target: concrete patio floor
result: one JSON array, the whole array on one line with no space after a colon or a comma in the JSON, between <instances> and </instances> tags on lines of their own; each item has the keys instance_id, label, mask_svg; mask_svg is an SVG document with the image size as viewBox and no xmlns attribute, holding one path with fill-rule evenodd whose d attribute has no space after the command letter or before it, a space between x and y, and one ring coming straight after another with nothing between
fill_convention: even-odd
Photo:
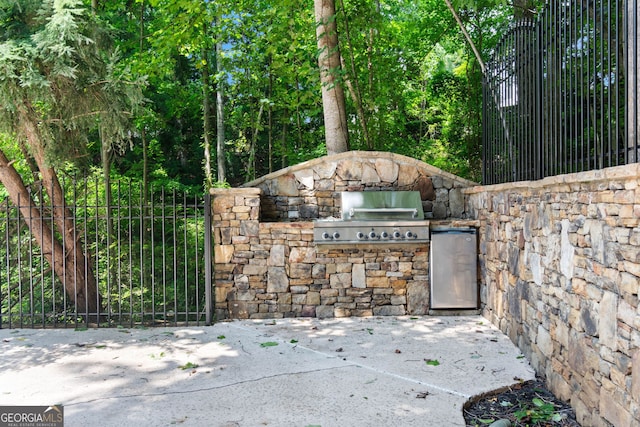
<instances>
[{"instance_id":1,"label":"concrete patio floor","mask_svg":"<svg viewBox=\"0 0 640 427\"><path fill-rule=\"evenodd\" d=\"M221 322L209 327L141 328L31 330L27 329L0 330L0 405L63 405L65 426L300 426L465 426L462 409L465 402L474 396L535 378L530 365L508 338L481 316L408 317L289 319Z\"/></svg>"}]
</instances>

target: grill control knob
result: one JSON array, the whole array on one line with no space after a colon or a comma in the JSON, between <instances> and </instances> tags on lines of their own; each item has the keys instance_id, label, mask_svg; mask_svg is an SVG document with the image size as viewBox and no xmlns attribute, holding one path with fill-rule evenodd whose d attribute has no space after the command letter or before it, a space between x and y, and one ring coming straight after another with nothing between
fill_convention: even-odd
<instances>
[{"instance_id":1,"label":"grill control knob","mask_svg":"<svg viewBox=\"0 0 640 427\"><path fill-rule=\"evenodd\" d=\"M331 237L329 233L328 232L324 232L322 235L322 237L324 240L328 240L332 238Z\"/></svg>"},{"instance_id":2,"label":"grill control knob","mask_svg":"<svg viewBox=\"0 0 640 427\"><path fill-rule=\"evenodd\" d=\"M371 239L375 239L377 236L375 232L373 231L372 230L369 234L369 236Z\"/></svg>"},{"instance_id":3,"label":"grill control knob","mask_svg":"<svg viewBox=\"0 0 640 427\"><path fill-rule=\"evenodd\" d=\"M381 234L381 238L386 239L390 236L389 235L386 231L383 231Z\"/></svg>"},{"instance_id":4,"label":"grill control knob","mask_svg":"<svg viewBox=\"0 0 640 427\"><path fill-rule=\"evenodd\" d=\"M408 230L405 234L405 237L408 239L415 238L417 237L413 232L409 231Z\"/></svg>"},{"instance_id":5,"label":"grill control knob","mask_svg":"<svg viewBox=\"0 0 640 427\"><path fill-rule=\"evenodd\" d=\"M401 237L401 233L399 231L395 231L393 234L393 238L396 239L397 239Z\"/></svg>"},{"instance_id":6,"label":"grill control knob","mask_svg":"<svg viewBox=\"0 0 640 427\"><path fill-rule=\"evenodd\" d=\"M358 232L356 236L359 240L362 240L366 238L366 237L363 232Z\"/></svg>"},{"instance_id":7,"label":"grill control knob","mask_svg":"<svg viewBox=\"0 0 640 427\"><path fill-rule=\"evenodd\" d=\"M333 233L333 239L339 239L340 237L339 231L338 233L337 231Z\"/></svg>"}]
</instances>

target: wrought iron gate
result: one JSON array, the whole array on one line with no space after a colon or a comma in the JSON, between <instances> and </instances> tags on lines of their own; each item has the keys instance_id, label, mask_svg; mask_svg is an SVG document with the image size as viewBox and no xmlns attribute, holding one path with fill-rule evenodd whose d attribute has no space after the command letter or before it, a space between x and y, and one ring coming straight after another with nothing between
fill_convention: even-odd
<instances>
[{"instance_id":1,"label":"wrought iron gate","mask_svg":"<svg viewBox=\"0 0 640 427\"><path fill-rule=\"evenodd\" d=\"M129 182L114 182L108 192L100 179L70 179L63 183L67 206L51 206L44 187L32 188L30 200L21 200L16 204L0 199L0 327L9 328L36 327L99 327L149 325L191 325L210 324L212 320L210 196L160 188L150 189L145 197L142 185ZM55 244L41 248L33 233L49 233ZM20 208L30 204L42 214L37 220L21 215ZM83 305L77 295L92 295L88 288L94 281L97 289L95 300ZM57 215L63 215L65 224L72 224L74 241L70 241L68 232L61 231ZM80 282L76 279L74 271L80 276L96 278ZM51 265L61 261L66 267L58 270Z\"/></svg>"}]
</instances>

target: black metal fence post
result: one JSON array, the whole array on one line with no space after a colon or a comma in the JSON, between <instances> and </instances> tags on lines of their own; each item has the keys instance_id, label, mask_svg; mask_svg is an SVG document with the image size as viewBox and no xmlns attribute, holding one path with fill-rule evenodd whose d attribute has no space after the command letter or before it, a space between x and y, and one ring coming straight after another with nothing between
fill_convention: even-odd
<instances>
[{"instance_id":1,"label":"black metal fence post","mask_svg":"<svg viewBox=\"0 0 640 427\"><path fill-rule=\"evenodd\" d=\"M209 192L206 192L204 196L204 253L205 275L205 325L210 326L213 322L215 320L213 315L215 304L215 283L213 282L212 255L212 236L213 232L212 227L211 196Z\"/></svg>"},{"instance_id":2,"label":"black metal fence post","mask_svg":"<svg viewBox=\"0 0 640 427\"><path fill-rule=\"evenodd\" d=\"M626 128L627 138L625 156L628 162L638 162L640 157L640 145L638 132L639 112L640 107L639 88L639 79L640 61L638 47L640 43L640 34L637 27L640 16L640 12L637 0L626 0L624 5L626 26L624 33L626 36L625 62L627 73L626 89L625 93L627 102L625 106L625 112L628 119Z\"/></svg>"}]
</instances>

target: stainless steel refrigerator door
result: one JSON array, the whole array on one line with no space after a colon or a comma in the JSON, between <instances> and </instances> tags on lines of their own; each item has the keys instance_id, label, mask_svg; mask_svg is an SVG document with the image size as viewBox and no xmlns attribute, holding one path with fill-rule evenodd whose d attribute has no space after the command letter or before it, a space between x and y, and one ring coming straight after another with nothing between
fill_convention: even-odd
<instances>
[{"instance_id":1,"label":"stainless steel refrigerator door","mask_svg":"<svg viewBox=\"0 0 640 427\"><path fill-rule=\"evenodd\" d=\"M477 260L476 230L468 231L449 230L440 232L432 231L430 257L431 309L478 309Z\"/></svg>"}]
</instances>

